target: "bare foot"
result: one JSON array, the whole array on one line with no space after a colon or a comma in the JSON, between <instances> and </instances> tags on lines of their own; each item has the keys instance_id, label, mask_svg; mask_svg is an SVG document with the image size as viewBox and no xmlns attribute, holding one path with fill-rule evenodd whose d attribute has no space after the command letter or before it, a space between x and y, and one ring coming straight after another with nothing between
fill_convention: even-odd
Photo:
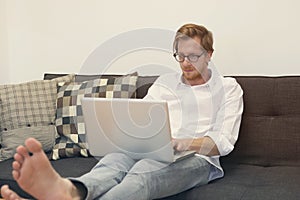
<instances>
[{"instance_id":1,"label":"bare foot","mask_svg":"<svg viewBox=\"0 0 300 200\"><path fill-rule=\"evenodd\" d=\"M24 200L24 199L18 196L14 191L10 190L8 186L6 185L5 185L1 187L1 193L2 197L6 200Z\"/></svg>"},{"instance_id":2,"label":"bare foot","mask_svg":"<svg viewBox=\"0 0 300 200\"><path fill-rule=\"evenodd\" d=\"M25 141L25 146L19 146L16 151L14 158L15 160L12 165L13 167L13 171L12 173L14 178L22 189L36 198L40 200L66 199L80 199L77 192L76 187L67 179L61 177L52 167L47 157L43 151L40 141L39 143L35 138L30 138ZM10 190L6 190L5 187L3 190L14 195L16 194ZM33 155L29 155L30 152Z\"/></svg>"}]
</instances>

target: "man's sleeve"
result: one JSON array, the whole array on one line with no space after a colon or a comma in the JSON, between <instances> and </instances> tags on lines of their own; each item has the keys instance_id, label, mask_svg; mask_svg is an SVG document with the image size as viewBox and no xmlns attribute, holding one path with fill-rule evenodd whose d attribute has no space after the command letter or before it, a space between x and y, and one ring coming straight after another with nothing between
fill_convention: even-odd
<instances>
[{"instance_id":1,"label":"man's sleeve","mask_svg":"<svg viewBox=\"0 0 300 200\"><path fill-rule=\"evenodd\" d=\"M227 155L234 149L234 145L238 138L239 129L243 110L243 92L240 86L235 79L231 79L229 84L224 87L224 100L219 108L217 112L215 123L211 131L210 131L205 135L211 138L215 143L218 149L221 156Z\"/></svg>"}]
</instances>

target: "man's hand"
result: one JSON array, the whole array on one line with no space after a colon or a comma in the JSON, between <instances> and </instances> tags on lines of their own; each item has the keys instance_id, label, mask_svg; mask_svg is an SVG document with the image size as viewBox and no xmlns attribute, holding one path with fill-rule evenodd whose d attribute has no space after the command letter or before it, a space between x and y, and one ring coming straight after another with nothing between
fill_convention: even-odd
<instances>
[{"instance_id":1,"label":"man's hand","mask_svg":"<svg viewBox=\"0 0 300 200\"><path fill-rule=\"evenodd\" d=\"M190 148L192 144L194 139L174 139L173 137L172 141L173 147L176 151L184 151L191 150Z\"/></svg>"},{"instance_id":2,"label":"man's hand","mask_svg":"<svg viewBox=\"0 0 300 200\"><path fill-rule=\"evenodd\" d=\"M177 139L173 138L172 140L173 148L178 151L182 151L193 150L200 154L210 156L220 155L219 151L213 140L209 137L205 137L207 136L200 138L189 139L191 138Z\"/></svg>"}]
</instances>

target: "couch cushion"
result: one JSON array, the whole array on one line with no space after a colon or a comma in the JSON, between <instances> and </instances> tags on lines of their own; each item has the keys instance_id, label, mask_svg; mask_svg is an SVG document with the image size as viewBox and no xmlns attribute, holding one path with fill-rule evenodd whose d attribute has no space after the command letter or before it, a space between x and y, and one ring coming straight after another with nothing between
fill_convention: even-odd
<instances>
[{"instance_id":1,"label":"couch cushion","mask_svg":"<svg viewBox=\"0 0 300 200\"><path fill-rule=\"evenodd\" d=\"M206 185L197 187L187 191L164 199L171 200L179 200L183 199L194 200L202 199L217 200L254 200L261 199L266 200L283 199L296 200L300 199L299 187L300 183L300 167L287 167L283 166L271 167L264 167L249 165L235 165L227 164L229 165L224 165L225 177L213 181Z\"/></svg>"},{"instance_id":2,"label":"couch cushion","mask_svg":"<svg viewBox=\"0 0 300 200\"><path fill-rule=\"evenodd\" d=\"M236 199L243 200L250 200L263 199L267 200L282 199L296 200L300 199L299 187L300 183L300 167L286 167L282 166L272 167L265 167L246 165L236 165L229 164L224 165L225 175L222 179L218 179L206 185L197 187L182 193L162 199L167 200L180 200L184 199L193 200L203 199L216 200L222 199L227 200L232 200ZM80 157L75 158L66 158L55 161L50 161L55 170L63 177L78 177L88 172L98 161L98 160L93 157L86 158ZM1 172L0 175L0 186L4 184L9 184L11 188L18 192L22 197L29 198L31 197L19 188L19 187L13 179L11 173L12 168L11 167L12 159L0 163Z\"/></svg>"},{"instance_id":3,"label":"couch cushion","mask_svg":"<svg viewBox=\"0 0 300 200\"><path fill-rule=\"evenodd\" d=\"M299 104L300 94L300 77L252 77L236 77L244 92L244 111L238 140L235 146L235 150L228 156L223 158L222 161L230 163L251 164L263 166L275 166L279 165L300 166L300 108Z\"/></svg>"},{"instance_id":4,"label":"couch cushion","mask_svg":"<svg viewBox=\"0 0 300 200\"><path fill-rule=\"evenodd\" d=\"M34 137L38 139L42 142L44 150L47 151L53 147L56 132L54 124L55 120L56 105L57 83L62 82L69 82L74 81L74 74L69 75L51 80L40 80L17 84L1 85L0 88L0 130L1 144L2 146L0 156L0 160L8 159L13 156L15 149L18 145L23 144L25 139L29 137Z\"/></svg>"},{"instance_id":5,"label":"couch cushion","mask_svg":"<svg viewBox=\"0 0 300 200\"><path fill-rule=\"evenodd\" d=\"M53 149L52 159L56 160L63 157L82 156L86 157L89 155L85 137L85 129L83 116L81 106L81 98L85 96L86 97L118 98L130 98L135 97L137 74L120 77L114 78L115 77L96 79L62 86L58 91L57 106L57 114L56 125L58 133L60 137L56 139L56 143Z\"/></svg>"}]
</instances>

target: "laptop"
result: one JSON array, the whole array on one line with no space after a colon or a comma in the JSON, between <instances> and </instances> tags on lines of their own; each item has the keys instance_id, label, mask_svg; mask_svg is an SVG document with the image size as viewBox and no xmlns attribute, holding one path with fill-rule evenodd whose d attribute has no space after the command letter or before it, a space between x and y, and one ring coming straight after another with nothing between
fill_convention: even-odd
<instances>
[{"instance_id":1,"label":"laptop","mask_svg":"<svg viewBox=\"0 0 300 200\"><path fill-rule=\"evenodd\" d=\"M85 97L81 99L83 115L85 123L87 142L90 153L94 156L101 157L111 153L124 153L136 160L147 158L153 159L158 161L170 163L194 155L195 151L174 152L171 140L171 132L169 118L168 106L166 101L138 99L106 98L95 98Z\"/></svg>"}]
</instances>

